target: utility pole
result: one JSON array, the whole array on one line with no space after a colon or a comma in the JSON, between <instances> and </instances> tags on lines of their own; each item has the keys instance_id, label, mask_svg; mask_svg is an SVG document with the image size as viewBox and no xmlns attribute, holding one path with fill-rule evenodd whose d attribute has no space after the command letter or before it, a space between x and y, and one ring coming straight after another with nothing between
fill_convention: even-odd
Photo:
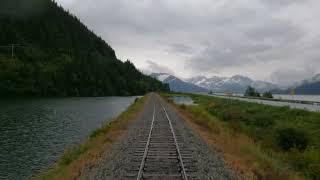
<instances>
[{"instance_id":1,"label":"utility pole","mask_svg":"<svg viewBox=\"0 0 320 180\"><path fill-rule=\"evenodd\" d=\"M11 47L11 56L13 60L14 52L14 44L12 44Z\"/></svg>"},{"instance_id":2,"label":"utility pole","mask_svg":"<svg viewBox=\"0 0 320 180\"><path fill-rule=\"evenodd\" d=\"M15 48L19 48L17 47L23 48L27 48L28 46L23 45L19 44L13 44L15 43L10 44L1 46L0 44L0 48L5 48L9 50L10 51L11 48L11 58L13 59L15 55ZM8 51L5 52L9 53Z\"/></svg>"}]
</instances>

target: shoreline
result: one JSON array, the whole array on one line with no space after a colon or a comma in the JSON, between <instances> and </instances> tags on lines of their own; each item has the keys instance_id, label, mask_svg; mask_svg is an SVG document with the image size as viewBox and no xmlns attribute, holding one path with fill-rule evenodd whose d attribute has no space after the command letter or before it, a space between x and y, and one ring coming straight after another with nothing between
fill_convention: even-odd
<instances>
[{"instance_id":1,"label":"shoreline","mask_svg":"<svg viewBox=\"0 0 320 180\"><path fill-rule=\"evenodd\" d=\"M48 180L55 179L75 179L81 176L85 168L91 167L99 162L100 158L106 154L111 148L111 146L125 135L127 129L133 121L137 119L146 103L145 103L149 96L150 95L145 95L137 100L133 103L124 111L118 116L108 123L107 123L100 128L94 130L84 142L70 149L66 149L63 154L55 164L49 167L33 177L31 178L34 179Z\"/></svg>"},{"instance_id":2,"label":"shoreline","mask_svg":"<svg viewBox=\"0 0 320 180\"><path fill-rule=\"evenodd\" d=\"M293 100L287 99L271 98L255 97L241 96L233 95L227 96L229 95L215 94L207 94L207 95L211 96L226 97L240 98L247 99L255 99L259 100L274 101L279 102L296 103L302 104L315 105L320 106L320 101L316 101L302 100ZM206 94L201 94L201 93L199 94L204 95Z\"/></svg>"}]
</instances>

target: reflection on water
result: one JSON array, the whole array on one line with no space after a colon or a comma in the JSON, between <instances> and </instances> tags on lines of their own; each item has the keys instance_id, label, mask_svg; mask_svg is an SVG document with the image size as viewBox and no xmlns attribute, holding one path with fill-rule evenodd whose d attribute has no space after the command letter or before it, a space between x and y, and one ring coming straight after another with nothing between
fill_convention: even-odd
<instances>
[{"instance_id":1,"label":"reflection on water","mask_svg":"<svg viewBox=\"0 0 320 180\"><path fill-rule=\"evenodd\" d=\"M194 105L195 105L192 99L193 98L191 98L187 96L175 96L170 98L177 104Z\"/></svg>"},{"instance_id":2,"label":"reflection on water","mask_svg":"<svg viewBox=\"0 0 320 180\"><path fill-rule=\"evenodd\" d=\"M50 165L58 159L66 148L82 141L95 129L99 127L106 121L116 116L133 102L136 97L102 97L100 98L70 98L48 99L27 99L5 100L0 100L0 179L24 179L31 176Z\"/></svg>"},{"instance_id":3,"label":"reflection on water","mask_svg":"<svg viewBox=\"0 0 320 180\"><path fill-rule=\"evenodd\" d=\"M294 100L309 101L313 101L320 102L320 96L318 95L282 95L277 94L273 95L275 97L273 98L280 99Z\"/></svg>"},{"instance_id":4,"label":"reflection on water","mask_svg":"<svg viewBox=\"0 0 320 180\"><path fill-rule=\"evenodd\" d=\"M275 99L290 100L307 101L320 102L320 95L294 95L278 94L273 94L273 96ZM232 94L235 96L239 96L243 97L244 95L245 94L237 93ZM226 95L223 93L216 93L214 94L221 95Z\"/></svg>"},{"instance_id":5,"label":"reflection on water","mask_svg":"<svg viewBox=\"0 0 320 180\"><path fill-rule=\"evenodd\" d=\"M310 111L319 112L320 110L320 104L307 104L293 103L289 102L273 101L269 100L251 99L235 97L231 97L219 95L210 95L213 96L224 98L227 98L239 100L243 101L252 102L269 105L276 106L288 106L291 108L301 109Z\"/></svg>"}]
</instances>

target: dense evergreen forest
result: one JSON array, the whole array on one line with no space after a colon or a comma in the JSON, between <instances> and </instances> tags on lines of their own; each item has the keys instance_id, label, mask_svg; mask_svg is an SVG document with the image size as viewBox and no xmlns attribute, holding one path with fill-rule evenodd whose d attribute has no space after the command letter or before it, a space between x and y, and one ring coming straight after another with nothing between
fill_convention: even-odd
<instances>
[{"instance_id":1,"label":"dense evergreen forest","mask_svg":"<svg viewBox=\"0 0 320 180\"><path fill-rule=\"evenodd\" d=\"M149 91L163 90L164 91L168 90L168 86L154 79L139 72L130 61L123 62L117 59L114 51L107 43L97 36L84 25L74 16L64 10L51 0L1 0L0 5L0 96L14 96L18 95L27 96L96 96L119 95L134 95L143 94Z\"/></svg>"}]
</instances>

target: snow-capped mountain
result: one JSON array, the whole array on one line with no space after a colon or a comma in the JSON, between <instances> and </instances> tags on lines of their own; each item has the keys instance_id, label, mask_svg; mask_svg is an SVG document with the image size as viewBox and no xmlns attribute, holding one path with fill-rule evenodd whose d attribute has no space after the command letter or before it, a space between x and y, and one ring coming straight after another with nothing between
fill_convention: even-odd
<instances>
[{"instance_id":1,"label":"snow-capped mountain","mask_svg":"<svg viewBox=\"0 0 320 180\"><path fill-rule=\"evenodd\" d=\"M237 75L230 77L223 77L215 76L208 78L204 76L198 76L187 79L182 80L176 77L169 74L163 73L153 73L151 76L156 78L164 83L168 83L172 91L183 92L207 92L211 90L215 92L223 92L242 93L246 90L248 86L252 86L260 92L271 91L274 93L286 94L290 93L291 89L295 89L296 94L320 94L320 74L317 74L311 78L304 80L288 89L281 88L281 85L276 85L272 83L263 81L256 81L249 78L245 76Z\"/></svg>"},{"instance_id":2,"label":"snow-capped mountain","mask_svg":"<svg viewBox=\"0 0 320 180\"><path fill-rule=\"evenodd\" d=\"M155 78L164 83L170 84L169 85L171 91L180 92L188 92L186 93L195 92L208 92L208 90L206 88L200 87L191 83L186 82L172 75L165 73L152 73L150 76Z\"/></svg>"},{"instance_id":3,"label":"snow-capped mountain","mask_svg":"<svg viewBox=\"0 0 320 180\"><path fill-rule=\"evenodd\" d=\"M210 78L208 78L204 76L199 76L188 79L186 81L204 88L211 90L215 92L226 92L243 93L249 85L250 86L251 86L262 92L273 89L277 88L277 86L271 83L262 81L255 81L247 77L239 75L234 75L236 76L228 77L222 77L214 76Z\"/></svg>"}]
</instances>

